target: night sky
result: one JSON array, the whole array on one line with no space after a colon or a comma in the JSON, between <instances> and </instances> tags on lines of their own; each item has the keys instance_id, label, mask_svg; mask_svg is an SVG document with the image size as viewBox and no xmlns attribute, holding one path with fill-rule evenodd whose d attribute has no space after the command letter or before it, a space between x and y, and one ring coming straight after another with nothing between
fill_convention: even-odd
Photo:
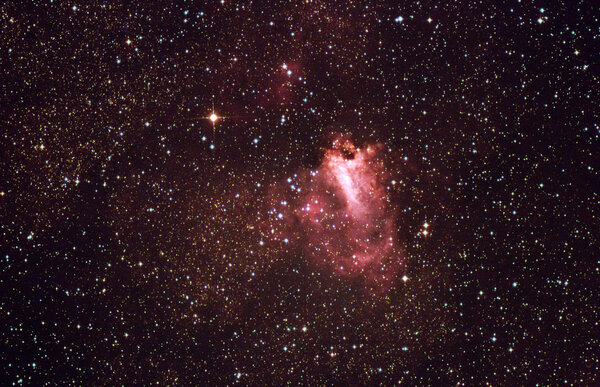
<instances>
[{"instance_id":1,"label":"night sky","mask_svg":"<svg viewBox=\"0 0 600 387\"><path fill-rule=\"evenodd\" d=\"M600 381L600 75L600 7L594 0L534 1L228 1L12 1L0 4L0 384L319 385L597 385Z\"/></svg>"}]
</instances>

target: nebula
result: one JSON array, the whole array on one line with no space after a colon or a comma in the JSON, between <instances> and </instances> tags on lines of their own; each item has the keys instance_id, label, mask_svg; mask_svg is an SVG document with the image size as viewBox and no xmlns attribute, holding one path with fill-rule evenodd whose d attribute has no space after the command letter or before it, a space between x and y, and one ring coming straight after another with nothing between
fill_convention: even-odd
<instances>
[{"instance_id":1,"label":"nebula","mask_svg":"<svg viewBox=\"0 0 600 387\"><path fill-rule=\"evenodd\" d=\"M268 233L273 239L300 246L314 264L327 267L344 276L359 277L382 284L389 282L402 264L403 258L396 237L396 212L387 195L386 184L388 177L381 156L381 144L372 144L358 149L348 137L338 136L325 151L320 165L314 170L300 170L281 184L275 184L271 189L268 202L271 207Z\"/></svg>"}]
</instances>

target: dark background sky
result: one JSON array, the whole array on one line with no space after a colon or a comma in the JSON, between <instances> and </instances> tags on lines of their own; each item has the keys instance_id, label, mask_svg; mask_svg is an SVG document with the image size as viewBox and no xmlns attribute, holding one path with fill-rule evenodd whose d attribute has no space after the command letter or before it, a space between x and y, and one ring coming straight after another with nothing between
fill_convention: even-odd
<instances>
[{"instance_id":1,"label":"dark background sky","mask_svg":"<svg viewBox=\"0 0 600 387\"><path fill-rule=\"evenodd\" d=\"M371 384L594 384L599 382L598 286L599 282L599 89L600 11L593 1L502 1L332 2L307 0L272 2L82 2L10 1L0 4L0 236L1 248L0 285L1 367L3 384L147 384ZM388 188L403 265L384 292L372 292L366 279L341 277L324 266L313 265L303 248L261 242L268 237L266 200L271 189L298 171L318 167L333 134L349 135L357 145L382 143L386 172L399 183ZM213 126L207 118L213 108L221 118ZM430 235L421 233L427 221Z\"/></svg>"}]
</instances>

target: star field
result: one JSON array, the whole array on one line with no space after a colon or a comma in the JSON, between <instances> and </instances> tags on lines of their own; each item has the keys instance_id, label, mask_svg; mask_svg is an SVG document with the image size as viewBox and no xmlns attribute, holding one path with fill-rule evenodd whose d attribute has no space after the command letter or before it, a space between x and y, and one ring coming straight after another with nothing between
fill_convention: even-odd
<instances>
[{"instance_id":1,"label":"star field","mask_svg":"<svg viewBox=\"0 0 600 387\"><path fill-rule=\"evenodd\" d=\"M600 108L600 8L592 1L316 1L220 1L167 2L8 1L0 4L0 305L2 385L507 385L595 385L600 383L600 310L597 303L600 278Z\"/></svg>"}]
</instances>

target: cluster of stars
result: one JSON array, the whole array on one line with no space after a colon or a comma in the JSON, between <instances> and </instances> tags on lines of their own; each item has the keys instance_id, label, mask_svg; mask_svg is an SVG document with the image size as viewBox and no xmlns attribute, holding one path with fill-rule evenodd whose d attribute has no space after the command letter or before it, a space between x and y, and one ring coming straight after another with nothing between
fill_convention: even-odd
<instances>
[{"instance_id":1,"label":"cluster of stars","mask_svg":"<svg viewBox=\"0 0 600 387\"><path fill-rule=\"evenodd\" d=\"M597 300L600 202L598 191L600 135L597 58L598 10L590 1L526 2L370 2L366 1L230 2L23 2L10 0L0 6L2 69L0 112L3 119L0 196L2 362L3 380L7 385L99 384L320 385L598 385L600 372Z\"/></svg>"}]
</instances>

